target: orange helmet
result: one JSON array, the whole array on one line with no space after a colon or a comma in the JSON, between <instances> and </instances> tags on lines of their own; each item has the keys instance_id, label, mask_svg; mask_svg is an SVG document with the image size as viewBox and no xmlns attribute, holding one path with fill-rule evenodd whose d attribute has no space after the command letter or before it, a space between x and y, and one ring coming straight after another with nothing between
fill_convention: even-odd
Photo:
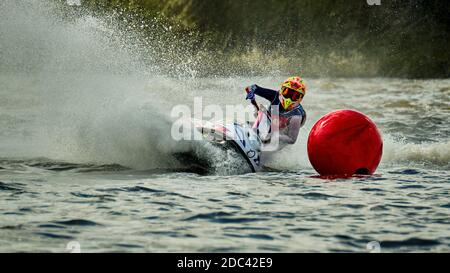
<instances>
[{"instance_id":1,"label":"orange helmet","mask_svg":"<svg viewBox=\"0 0 450 273\"><path fill-rule=\"evenodd\" d=\"M292 109L298 105L302 100L306 93L306 86L303 80L299 77L291 77L284 81L280 90L279 95L280 101L282 106L285 110Z\"/></svg>"}]
</instances>

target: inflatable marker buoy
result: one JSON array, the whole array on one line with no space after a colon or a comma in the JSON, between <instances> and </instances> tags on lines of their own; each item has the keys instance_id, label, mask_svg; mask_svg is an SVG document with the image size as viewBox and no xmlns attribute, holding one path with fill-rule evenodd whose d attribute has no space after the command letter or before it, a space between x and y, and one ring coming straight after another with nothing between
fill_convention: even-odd
<instances>
[{"instance_id":1,"label":"inflatable marker buoy","mask_svg":"<svg viewBox=\"0 0 450 273\"><path fill-rule=\"evenodd\" d=\"M334 175L341 176L351 176L356 174L365 175L370 175L374 173L380 162L382 155L383 144L381 136L375 124L366 116L358 111L350 110L339 110L328 114L321 118L314 126L309 135L307 147L309 159L312 165L318 173L324 176Z\"/></svg>"}]
</instances>

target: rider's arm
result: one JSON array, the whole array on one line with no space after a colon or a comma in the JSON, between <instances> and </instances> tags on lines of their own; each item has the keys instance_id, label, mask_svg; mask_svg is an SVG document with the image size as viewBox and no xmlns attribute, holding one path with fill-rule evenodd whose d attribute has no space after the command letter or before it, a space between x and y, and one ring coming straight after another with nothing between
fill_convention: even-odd
<instances>
[{"instance_id":1,"label":"rider's arm","mask_svg":"<svg viewBox=\"0 0 450 273\"><path fill-rule=\"evenodd\" d=\"M249 87L247 87L247 93L251 92L255 95L261 96L262 97L272 102L278 95L278 92L274 90L270 89L263 88L255 84Z\"/></svg>"},{"instance_id":2,"label":"rider's arm","mask_svg":"<svg viewBox=\"0 0 450 273\"><path fill-rule=\"evenodd\" d=\"M289 125L288 131L286 135L284 134L280 135L280 139L279 139L281 143L292 144L294 144L297 140L299 133L299 131L302 125L302 121L303 117L301 116L295 116L291 118Z\"/></svg>"}]
</instances>

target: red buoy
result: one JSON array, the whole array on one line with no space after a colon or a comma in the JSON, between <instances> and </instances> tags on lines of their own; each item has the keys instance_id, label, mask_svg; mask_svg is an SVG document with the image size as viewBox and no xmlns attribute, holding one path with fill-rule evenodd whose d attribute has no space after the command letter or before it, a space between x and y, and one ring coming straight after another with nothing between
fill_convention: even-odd
<instances>
[{"instance_id":1,"label":"red buoy","mask_svg":"<svg viewBox=\"0 0 450 273\"><path fill-rule=\"evenodd\" d=\"M350 110L339 110L328 114L321 118L314 126L309 135L308 142L308 153L309 159L312 165L319 174L326 176L330 175L349 176L356 174L373 174L378 166L380 162L382 154L383 144L381 136L375 124L366 116L358 111Z\"/></svg>"}]
</instances>

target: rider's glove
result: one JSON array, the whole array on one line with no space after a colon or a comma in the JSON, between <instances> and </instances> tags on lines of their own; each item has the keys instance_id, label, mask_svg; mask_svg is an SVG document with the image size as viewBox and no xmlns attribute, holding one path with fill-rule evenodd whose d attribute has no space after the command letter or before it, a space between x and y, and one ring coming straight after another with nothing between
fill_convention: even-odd
<instances>
[{"instance_id":1,"label":"rider's glove","mask_svg":"<svg viewBox=\"0 0 450 273\"><path fill-rule=\"evenodd\" d=\"M246 99L249 100L254 100L255 98L255 93L254 93L257 87L256 85L252 85L248 87L245 90L247 93Z\"/></svg>"}]
</instances>

